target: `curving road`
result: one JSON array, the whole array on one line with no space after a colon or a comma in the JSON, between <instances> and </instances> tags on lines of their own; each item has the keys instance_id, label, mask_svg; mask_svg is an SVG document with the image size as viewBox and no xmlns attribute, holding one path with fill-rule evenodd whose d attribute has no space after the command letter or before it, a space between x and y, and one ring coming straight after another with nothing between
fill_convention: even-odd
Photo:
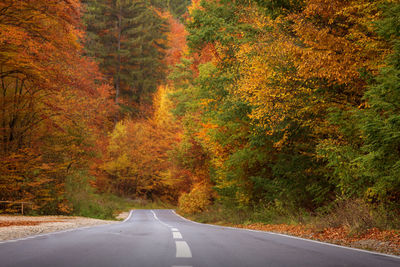
<instances>
[{"instance_id":1,"label":"curving road","mask_svg":"<svg viewBox=\"0 0 400 267\"><path fill-rule=\"evenodd\" d=\"M400 257L391 256L348 248L271 233L200 224L185 219L175 214L173 210L136 210L131 212L129 218L120 224L106 225L48 234L17 240L8 241L0 243L0 266L83 266L87 267L94 266L98 267L105 266L169 267L176 266L210 267L291 266L305 266L309 267L326 266L382 266L386 267L395 266L400 267Z\"/></svg>"}]
</instances>

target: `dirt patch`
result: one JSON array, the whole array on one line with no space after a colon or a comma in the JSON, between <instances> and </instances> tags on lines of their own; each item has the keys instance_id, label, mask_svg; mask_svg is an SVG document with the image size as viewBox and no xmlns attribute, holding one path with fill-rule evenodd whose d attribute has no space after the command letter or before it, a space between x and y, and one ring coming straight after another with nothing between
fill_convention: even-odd
<instances>
[{"instance_id":1,"label":"dirt patch","mask_svg":"<svg viewBox=\"0 0 400 267\"><path fill-rule=\"evenodd\" d=\"M129 216L130 212L123 212L119 214L116 218L116 219L120 220L124 220Z\"/></svg>"}]
</instances>

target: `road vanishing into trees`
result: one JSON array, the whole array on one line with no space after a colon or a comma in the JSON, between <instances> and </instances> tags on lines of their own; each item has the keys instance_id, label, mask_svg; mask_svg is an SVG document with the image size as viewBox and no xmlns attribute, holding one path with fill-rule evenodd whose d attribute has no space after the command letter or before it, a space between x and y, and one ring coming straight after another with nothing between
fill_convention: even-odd
<instances>
[{"instance_id":1,"label":"road vanishing into trees","mask_svg":"<svg viewBox=\"0 0 400 267\"><path fill-rule=\"evenodd\" d=\"M0 266L86 266L99 266L175 267L192 266L223 267L278 266L305 266L309 267L324 266L386 266L400 266L400 257L386 255L332 245L324 243L271 233L201 224L184 219L171 210L133 210L125 221L119 224L97 226L41 235L18 240L7 241L0 243Z\"/></svg>"}]
</instances>

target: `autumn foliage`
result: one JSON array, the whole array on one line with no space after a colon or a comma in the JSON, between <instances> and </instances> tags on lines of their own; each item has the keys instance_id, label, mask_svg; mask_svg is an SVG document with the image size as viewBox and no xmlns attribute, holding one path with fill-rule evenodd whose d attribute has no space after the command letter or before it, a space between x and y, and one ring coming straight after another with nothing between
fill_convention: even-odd
<instances>
[{"instance_id":1,"label":"autumn foliage","mask_svg":"<svg viewBox=\"0 0 400 267\"><path fill-rule=\"evenodd\" d=\"M1 1L0 6L1 13L0 26L1 38L0 43L1 99L0 126L2 137L0 143L1 153L0 178L1 198L10 201L32 201L34 209L49 213L67 213L73 210L66 198L65 183L68 175L87 165L89 160L96 151L95 143L112 125L110 118L115 110L114 104L110 100L111 88L102 82L102 76L94 63L82 56L82 47L79 41L83 33L80 18L81 7L79 1Z\"/></svg>"},{"instance_id":2,"label":"autumn foliage","mask_svg":"<svg viewBox=\"0 0 400 267\"><path fill-rule=\"evenodd\" d=\"M240 209L270 210L279 213L329 213L336 202L357 200L367 204L371 211L383 211L386 222L393 225L398 223L399 206L398 151L398 129L395 125L399 115L384 94L397 95L394 75L398 58L398 36L396 19L399 6L396 1L341 1L308 0L304 1L252 1L246 2L218 1L195 1L189 8L189 15L186 25L190 55L176 66L174 77L176 106L175 113L182 118L187 140L194 139L202 152L207 156L203 166L190 165L194 168L207 170L203 181L211 181L217 194L216 201L228 207L236 206ZM192 74L187 72L190 66Z\"/></svg>"},{"instance_id":3,"label":"autumn foliage","mask_svg":"<svg viewBox=\"0 0 400 267\"><path fill-rule=\"evenodd\" d=\"M399 227L400 198L399 57L399 1L382 0L376 1L360 0L242 1L214 0L192 1L188 7L186 1L156 1L151 5L145 1L10 1L0 2L0 158L0 199L31 201L39 213L70 213L77 210L71 188L90 187L93 194L111 194L130 199L159 201L177 204L180 210L187 213L205 212L214 205L271 220L272 215L301 217L305 214L334 217L335 207L341 203L358 203L359 211L379 217L367 226Z\"/></svg>"}]
</instances>

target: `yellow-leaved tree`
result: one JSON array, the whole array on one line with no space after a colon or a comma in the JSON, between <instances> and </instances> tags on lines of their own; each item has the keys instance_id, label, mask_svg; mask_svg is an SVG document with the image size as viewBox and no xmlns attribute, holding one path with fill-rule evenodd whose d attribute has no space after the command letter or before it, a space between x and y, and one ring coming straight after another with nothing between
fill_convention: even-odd
<instances>
[{"instance_id":1,"label":"yellow-leaved tree","mask_svg":"<svg viewBox=\"0 0 400 267\"><path fill-rule=\"evenodd\" d=\"M128 118L117 123L112 133L110 133L108 143L102 163L98 165L99 189L105 191L109 188L120 195L133 198L142 198L154 200L163 196L169 200L178 197L169 191L168 193L167 187L173 191L177 181L174 180L170 175L168 151L172 149L172 145L178 142L180 138L180 132L177 123L169 111L171 103L167 97L168 89L164 86L160 86L155 94L153 99L154 107L151 117L144 119L132 119Z\"/></svg>"}]
</instances>

